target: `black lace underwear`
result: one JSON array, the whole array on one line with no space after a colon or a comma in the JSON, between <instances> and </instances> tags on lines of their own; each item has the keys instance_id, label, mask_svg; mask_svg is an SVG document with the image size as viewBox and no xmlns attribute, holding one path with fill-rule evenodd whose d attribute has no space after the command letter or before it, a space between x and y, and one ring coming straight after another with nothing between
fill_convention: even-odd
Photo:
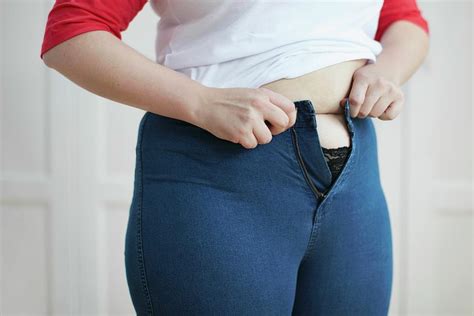
<instances>
[{"instance_id":1,"label":"black lace underwear","mask_svg":"<svg viewBox=\"0 0 474 316\"><path fill-rule=\"evenodd\" d=\"M328 148L322 147L323 153L326 161L329 167L332 174L332 182L334 182L337 177L340 173L346 161L352 146L342 146L344 147L332 148Z\"/></svg>"}]
</instances>

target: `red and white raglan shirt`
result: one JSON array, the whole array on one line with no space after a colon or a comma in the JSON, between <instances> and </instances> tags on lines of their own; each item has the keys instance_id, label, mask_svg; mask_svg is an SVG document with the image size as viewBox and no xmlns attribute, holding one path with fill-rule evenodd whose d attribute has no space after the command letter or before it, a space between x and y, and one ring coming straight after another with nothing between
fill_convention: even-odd
<instances>
[{"instance_id":1,"label":"red and white raglan shirt","mask_svg":"<svg viewBox=\"0 0 474 316\"><path fill-rule=\"evenodd\" d=\"M345 61L364 58L373 63L383 49L380 41L384 33L393 22L404 20L413 23L429 34L428 23L421 13L415 0L354 0L342 2L326 2L314 0L278 2L269 0L240 1L212 0L57 0L48 16L40 56L56 45L82 33L100 30L109 32L121 40L121 35L148 1L158 17L155 44L156 62L162 65L185 74L207 86L218 87L257 87L280 78L294 78L321 68Z\"/></svg>"}]
</instances>

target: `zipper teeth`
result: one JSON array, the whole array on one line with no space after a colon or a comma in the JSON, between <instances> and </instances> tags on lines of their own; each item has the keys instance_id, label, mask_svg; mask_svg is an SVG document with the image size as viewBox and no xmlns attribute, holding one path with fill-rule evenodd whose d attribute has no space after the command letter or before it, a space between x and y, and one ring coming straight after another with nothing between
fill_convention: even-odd
<instances>
[{"instance_id":1,"label":"zipper teeth","mask_svg":"<svg viewBox=\"0 0 474 316\"><path fill-rule=\"evenodd\" d=\"M301 155L299 146L296 135L296 132L293 127L291 130L292 132L293 138L296 148L298 158L303 170L303 173L313 192L316 193L317 198L324 198L325 194L321 192L315 187L310 178L307 170Z\"/></svg>"}]
</instances>

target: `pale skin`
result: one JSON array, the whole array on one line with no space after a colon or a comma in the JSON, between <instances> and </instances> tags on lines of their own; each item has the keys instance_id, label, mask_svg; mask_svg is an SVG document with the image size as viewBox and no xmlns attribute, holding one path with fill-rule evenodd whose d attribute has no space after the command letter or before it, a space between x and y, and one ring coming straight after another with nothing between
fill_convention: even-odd
<instances>
[{"instance_id":1,"label":"pale skin","mask_svg":"<svg viewBox=\"0 0 474 316\"><path fill-rule=\"evenodd\" d=\"M263 87L257 88L219 88L207 87L149 59L106 31L93 31L78 35L54 47L43 55L43 60L48 67L56 70L83 88L91 92L119 103L188 122L204 129L218 137L239 144L248 149L255 148L258 144L268 144L274 135L278 135L294 125L296 118L296 111L293 101L282 94ZM429 44L428 35L419 27L407 21L397 21L388 28L381 39L383 50L375 64L368 64L355 70L349 97L351 105L351 116L363 117L368 115L383 120L394 120L402 110L404 101L400 86L408 80L420 66L426 56Z\"/></svg>"},{"instance_id":2,"label":"pale skin","mask_svg":"<svg viewBox=\"0 0 474 316\"><path fill-rule=\"evenodd\" d=\"M429 37L422 29L410 22L401 20L393 23L385 32L380 41L383 47L383 52L379 55L375 64L369 64L358 69L354 74L353 79L353 83L349 98L351 106L351 117L357 116L362 118L368 116L385 120L392 120L396 118L402 110L404 103L404 98L402 90L400 88L416 71L425 59L429 48Z\"/></svg>"}]
</instances>

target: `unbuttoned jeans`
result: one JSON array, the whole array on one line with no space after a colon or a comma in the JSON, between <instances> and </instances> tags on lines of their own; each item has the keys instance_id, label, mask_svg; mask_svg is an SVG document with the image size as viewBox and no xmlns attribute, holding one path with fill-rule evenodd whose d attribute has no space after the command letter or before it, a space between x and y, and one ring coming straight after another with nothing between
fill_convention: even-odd
<instances>
[{"instance_id":1,"label":"unbuttoned jeans","mask_svg":"<svg viewBox=\"0 0 474 316\"><path fill-rule=\"evenodd\" d=\"M390 221L387 204L380 180L376 136L372 118L351 118L348 101L344 107L344 116L351 139L351 151L340 175L331 184L331 173L324 158L318 135L314 107L310 100L294 101L297 111L297 121L291 128L273 137L270 143L248 149L239 144L224 140L197 126L181 120L146 112L140 123L137 143L134 188L125 240L125 255L126 275L133 304L137 315L387 315L389 306L392 282L392 245Z\"/></svg>"}]
</instances>

